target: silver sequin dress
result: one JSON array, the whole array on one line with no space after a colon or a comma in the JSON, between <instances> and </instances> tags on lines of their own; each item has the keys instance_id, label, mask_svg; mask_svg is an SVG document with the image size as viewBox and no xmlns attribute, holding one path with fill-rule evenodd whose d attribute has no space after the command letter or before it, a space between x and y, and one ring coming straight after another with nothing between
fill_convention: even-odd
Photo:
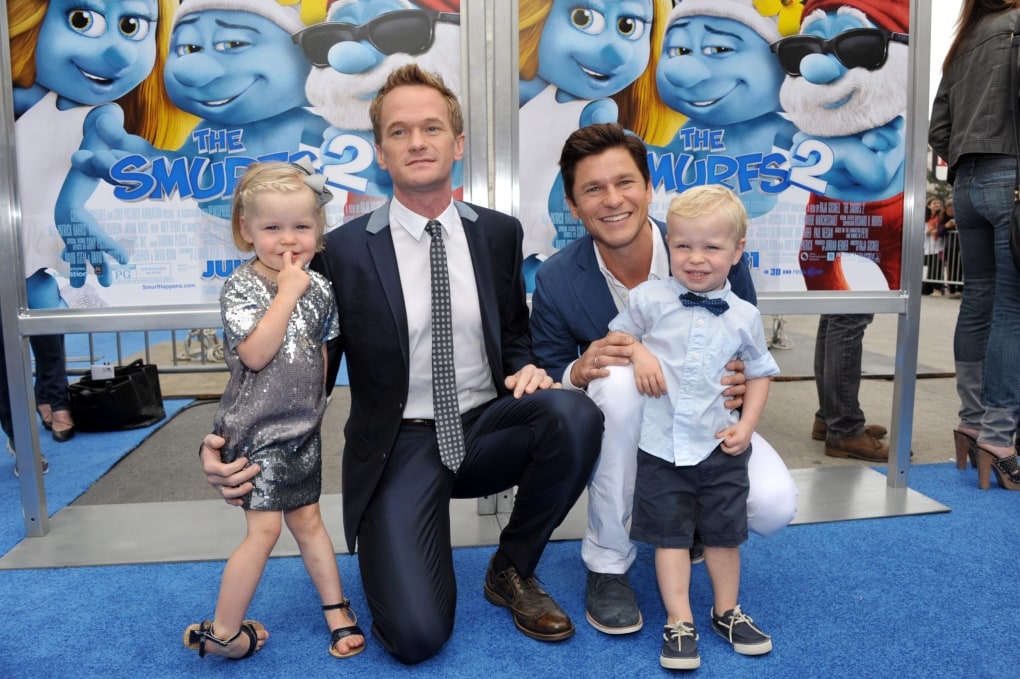
<instances>
[{"instance_id":1,"label":"silver sequin dress","mask_svg":"<svg viewBox=\"0 0 1020 679\"><path fill-rule=\"evenodd\" d=\"M253 479L254 489L245 499L244 509L283 511L317 502L321 491L321 445L320 426L325 407L323 343L339 334L338 316L332 290L327 280L317 272L309 271L311 280L308 288L298 301L289 321L284 342L276 356L260 372L248 369L237 355L236 348L254 329L268 308L277 291L276 284L258 274L252 265L253 260L237 268L224 284L220 296L226 362L231 375L214 419L214 432L228 440L220 455L226 463L243 456L261 466L261 472Z\"/></svg>"}]
</instances>

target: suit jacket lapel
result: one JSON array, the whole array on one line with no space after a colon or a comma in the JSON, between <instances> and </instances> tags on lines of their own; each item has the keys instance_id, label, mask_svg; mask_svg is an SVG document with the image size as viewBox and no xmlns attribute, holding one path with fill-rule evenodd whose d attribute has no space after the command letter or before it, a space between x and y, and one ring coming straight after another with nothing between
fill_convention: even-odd
<instances>
[{"instance_id":1,"label":"suit jacket lapel","mask_svg":"<svg viewBox=\"0 0 1020 679\"><path fill-rule=\"evenodd\" d=\"M591 325L590 331L592 336L603 335L608 324L618 313L614 300L596 259L594 251L594 245L590 236L585 236L587 243L581 250L581 256L577 259L578 270L571 283L575 299L582 314L587 318Z\"/></svg>"},{"instance_id":2,"label":"suit jacket lapel","mask_svg":"<svg viewBox=\"0 0 1020 679\"><path fill-rule=\"evenodd\" d=\"M409 348L407 316L389 220L389 201L373 212L366 227L368 251L374 265L379 281L398 332L401 349L406 368L409 363Z\"/></svg>"},{"instance_id":3,"label":"suit jacket lapel","mask_svg":"<svg viewBox=\"0 0 1020 679\"><path fill-rule=\"evenodd\" d=\"M455 205L461 218L470 251L479 300L480 311L487 354L494 360L498 355L498 344L497 340L500 336L500 310L497 296L494 286L492 272L488 270L489 256L489 244L485 230L478 225L479 216L469 205L455 200Z\"/></svg>"}]
</instances>

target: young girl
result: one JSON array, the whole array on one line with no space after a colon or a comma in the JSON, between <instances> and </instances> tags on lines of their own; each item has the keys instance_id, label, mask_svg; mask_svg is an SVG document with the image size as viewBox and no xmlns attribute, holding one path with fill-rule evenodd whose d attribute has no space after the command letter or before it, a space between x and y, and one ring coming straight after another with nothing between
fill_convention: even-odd
<instances>
[{"instance_id":1,"label":"young girl","mask_svg":"<svg viewBox=\"0 0 1020 679\"><path fill-rule=\"evenodd\" d=\"M221 454L225 463L244 457L262 468L244 504L248 532L225 566L214 621L188 626L183 639L189 649L234 658L247 658L263 646L269 634L260 623L243 619L266 563L281 533L281 515L297 542L306 568L323 602L323 610L332 635L330 653L339 659L355 655L365 649L364 635L343 595L334 549L320 514L321 456L320 426L325 406L325 342L338 334L339 326L333 294L326 278L305 268L323 244L326 204L332 197L319 174L306 162L252 164L237 185L232 208L232 233L239 250L255 252L255 257L233 272L224 285L220 297L230 379L214 421L215 432L228 441Z\"/></svg>"}]
</instances>

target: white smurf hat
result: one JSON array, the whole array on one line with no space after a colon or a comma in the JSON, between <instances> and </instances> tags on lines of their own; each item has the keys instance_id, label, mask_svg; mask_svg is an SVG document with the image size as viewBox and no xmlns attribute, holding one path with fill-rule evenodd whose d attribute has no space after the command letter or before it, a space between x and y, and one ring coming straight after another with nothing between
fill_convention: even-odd
<instances>
[{"instance_id":1,"label":"white smurf hat","mask_svg":"<svg viewBox=\"0 0 1020 679\"><path fill-rule=\"evenodd\" d=\"M327 7L327 20L334 20L335 15L339 13L342 8L363 1L361 0L329 0ZM421 9L408 0L399 0L400 4L404 5L403 9ZM387 10L390 11L397 11L395 10Z\"/></svg>"},{"instance_id":2,"label":"white smurf hat","mask_svg":"<svg viewBox=\"0 0 1020 679\"><path fill-rule=\"evenodd\" d=\"M287 7L283 6L276 0L182 0L181 4L174 16L174 28L184 16L198 12L214 10L247 12L265 17L285 30L292 35L306 27L301 20L297 4Z\"/></svg>"},{"instance_id":3,"label":"white smurf hat","mask_svg":"<svg viewBox=\"0 0 1020 679\"><path fill-rule=\"evenodd\" d=\"M767 43L772 44L781 38L776 19L763 17L753 6L753 0L681 0L672 11L667 22L667 28L681 17L704 16L732 19L747 26L761 36Z\"/></svg>"}]
</instances>

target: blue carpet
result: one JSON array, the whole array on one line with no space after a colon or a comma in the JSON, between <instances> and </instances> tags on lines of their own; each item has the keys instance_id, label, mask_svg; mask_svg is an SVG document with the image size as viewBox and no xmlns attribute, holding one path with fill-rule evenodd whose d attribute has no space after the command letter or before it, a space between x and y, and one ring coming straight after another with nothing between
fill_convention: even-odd
<instances>
[{"instance_id":1,"label":"blue carpet","mask_svg":"<svg viewBox=\"0 0 1020 679\"><path fill-rule=\"evenodd\" d=\"M591 629L584 619L584 574L577 541L551 543L540 564L539 575L578 625L575 637L555 645L530 640L516 632L507 612L484 601L481 584L491 548L461 548L454 555L461 586L455 635L438 656L413 668L394 662L370 635L367 650L358 657L338 662L327 654L328 639L314 590L298 558L278 558L270 561L249 613L268 627L273 635L263 652L240 665L217 658L200 659L180 644L182 628L212 614L223 562L1 572L0 607L8 624L0 640L0 667L4 676L206 677L262 677L347 675L361 677L640 677L669 675L657 665L664 612L655 586L651 550L642 546L631 577L647 623L641 633L610 638ZM1001 490L978 491L975 471L959 472L950 463L912 467L911 487L952 508L950 513L796 526L765 540L754 535L743 551L742 605L774 638L775 650L765 657L738 657L707 625L711 594L704 566L695 566L691 594L701 635L702 677L890 677L905 678L1017 676L1011 650L1016 631L1012 586L1020 552L1020 524L1016 520L1017 497ZM345 588L366 630L370 627L355 556L338 556Z\"/></svg>"},{"instance_id":2,"label":"blue carpet","mask_svg":"<svg viewBox=\"0 0 1020 679\"><path fill-rule=\"evenodd\" d=\"M79 432L68 442L58 443L39 425L39 437L41 450L50 463L50 472L43 477L44 481L48 515L52 515L75 500L115 464L192 401L188 399L164 399L167 417L158 423L146 428L115 432L93 433ZM14 457L0 453L0 555L5 553L26 537L21 501L19 479L13 475ZM0 655L0 669L4 666Z\"/></svg>"}]
</instances>

